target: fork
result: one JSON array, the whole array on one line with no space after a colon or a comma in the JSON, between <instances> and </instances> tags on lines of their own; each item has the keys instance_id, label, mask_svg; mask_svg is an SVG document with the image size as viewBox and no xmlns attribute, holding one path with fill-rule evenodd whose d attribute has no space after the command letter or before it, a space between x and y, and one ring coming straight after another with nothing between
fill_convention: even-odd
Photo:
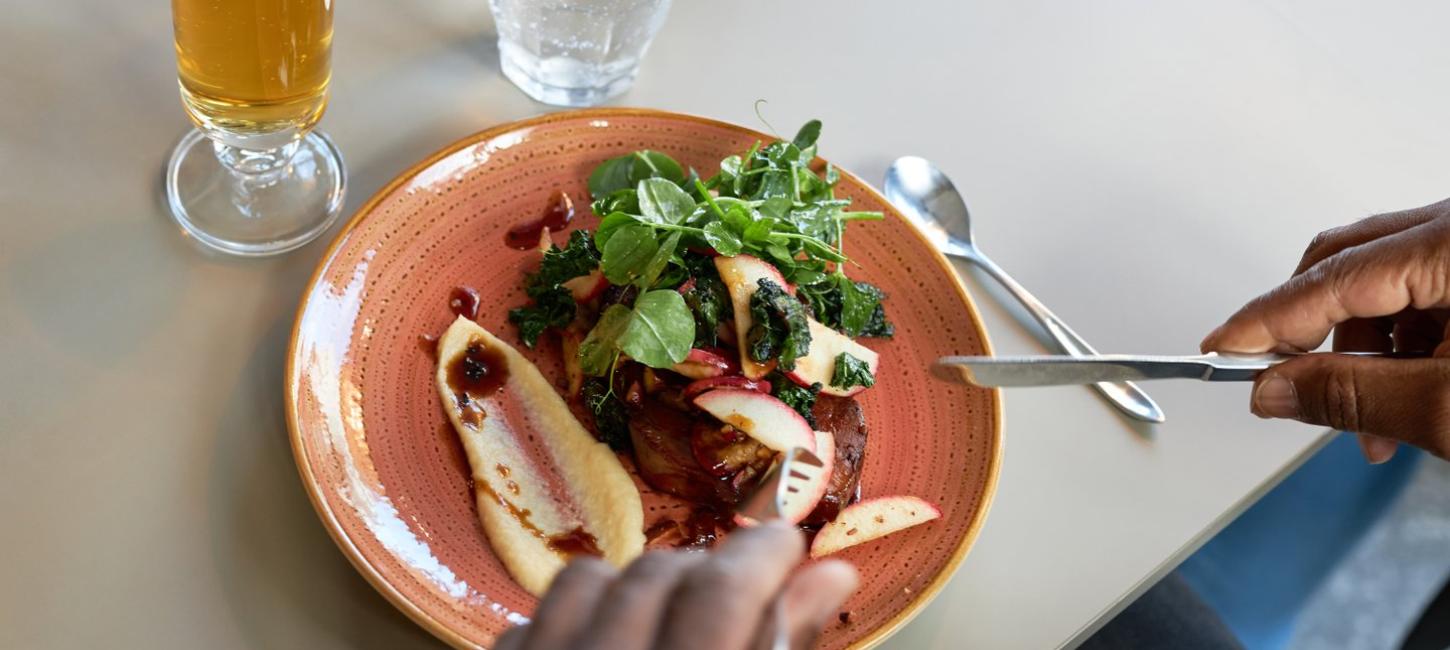
<instances>
[{"instance_id":1,"label":"fork","mask_svg":"<svg viewBox=\"0 0 1450 650\"><path fill-rule=\"evenodd\" d=\"M756 491L737 509L737 514L753 523L782 518L793 499L801 498L804 487L824 469L824 463L812 452L802 447L793 447L782 455L780 462L767 471ZM776 598L770 614L769 628L771 632L768 638L763 635L756 643L756 648L768 648L772 650L790 650L789 630L784 625L784 614L782 602Z\"/></svg>"}]
</instances>

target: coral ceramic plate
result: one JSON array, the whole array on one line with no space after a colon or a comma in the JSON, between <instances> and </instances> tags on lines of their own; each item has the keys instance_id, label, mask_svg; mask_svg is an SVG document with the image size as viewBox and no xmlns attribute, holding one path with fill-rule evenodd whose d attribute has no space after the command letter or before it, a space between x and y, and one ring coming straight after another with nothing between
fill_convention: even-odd
<instances>
[{"instance_id":1,"label":"coral ceramic plate","mask_svg":"<svg viewBox=\"0 0 1450 650\"><path fill-rule=\"evenodd\" d=\"M512 250L503 244L506 229L541 214L554 191L566 191L585 207L587 174L601 161L637 149L661 150L708 176L722 159L768 137L742 127L695 117L645 110L608 109L556 114L498 127L469 136L413 167L378 192L350 221L325 255L303 297L292 338L286 376L287 413L296 463L324 525L357 569L392 602L425 628L458 648L487 648L507 626L527 620L537 601L513 583L491 550L476 518L467 463L439 405L433 382L433 360L419 336L439 334L453 318L446 301L455 285L473 286L482 294L481 324L509 340L517 340L505 311L522 303L521 276L536 264L537 253ZM845 251L862 265L852 275L882 287L898 334L892 341L866 340L883 358L876 386L860 396L870 429L861 483L863 497L911 493L941 505L943 519L841 552L862 572L862 587L845 606L851 616L824 631L822 648L865 647L881 641L926 605L960 564L982 524L995 487L1001 452L999 400L995 392L936 381L927 368L939 356L988 354L988 343L972 304L950 266L883 198L857 178L845 174L837 192L854 200L854 209L885 211L886 221L853 225ZM556 349L524 350L551 378L560 376ZM585 210L575 224L592 228L598 221ZM661 507L646 495L646 509Z\"/></svg>"}]
</instances>

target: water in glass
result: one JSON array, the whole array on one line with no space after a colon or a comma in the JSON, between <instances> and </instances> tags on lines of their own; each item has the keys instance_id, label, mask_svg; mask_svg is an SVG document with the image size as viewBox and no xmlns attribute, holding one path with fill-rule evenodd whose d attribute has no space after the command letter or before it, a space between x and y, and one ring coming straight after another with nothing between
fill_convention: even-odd
<instances>
[{"instance_id":1,"label":"water in glass","mask_svg":"<svg viewBox=\"0 0 1450 650\"><path fill-rule=\"evenodd\" d=\"M597 104L627 90L635 78L640 61L667 14L670 0L490 0L498 31L501 67L507 77L533 98L546 103L564 106L584 106Z\"/></svg>"}]
</instances>

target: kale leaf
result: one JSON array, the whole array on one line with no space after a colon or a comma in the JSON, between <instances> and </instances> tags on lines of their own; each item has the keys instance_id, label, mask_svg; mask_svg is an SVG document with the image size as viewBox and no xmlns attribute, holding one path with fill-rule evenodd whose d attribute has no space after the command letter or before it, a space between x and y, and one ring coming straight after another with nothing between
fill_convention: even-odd
<instances>
[{"instance_id":1,"label":"kale leaf","mask_svg":"<svg viewBox=\"0 0 1450 650\"><path fill-rule=\"evenodd\" d=\"M811 340L807 315L802 304L777 284L765 278L758 280L758 290L751 296L750 311L753 322L747 334L747 348L752 359L758 362L764 362L778 358L780 368L787 371L794 369L796 359L808 353Z\"/></svg>"},{"instance_id":2,"label":"kale leaf","mask_svg":"<svg viewBox=\"0 0 1450 650\"><path fill-rule=\"evenodd\" d=\"M589 274L599 267L600 255L594 244L590 233L586 230L574 230L565 248L552 245L543 255L539 270L526 276L525 291L532 302L528 305L510 310L508 319L518 327L521 339L529 347L533 347L543 332L552 327L563 327L575 317L576 303L571 293L561 285L571 279Z\"/></svg>"},{"instance_id":3,"label":"kale leaf","mask_svg":"<svg viewBox=\"0 0 1450 650\"><path fill-rule=\"evenodd\" d=\"M846 352L842 352L836 358L831 380L831 386L844 389L854 386L870 387L874 385L874 377L868 364Z\"/></svg>"},{"instance_id":4,"label":"kale leaf","mask_svg":"<svg viewBox=\"0 0 1450 650\"><path fill-rule=\"evenodd\" d=\"M894 335L894 327L886 318L883 303L885 292L870 283L853 281L843 274L837 273L825 276L814 283L802 284L797 287L797 294L810 305L813 317L823 324L853 337L860 336L889 338Z\"/></svg>"},{"instance_id":5,"label":"kale leaf","mask_svg":"<svg viewBox=\"0 0 1450 650\"><path fill-rule=\"evenodd\" d=\"M813 409L822 385L818 382L809 387L801 386L777 371L768 377L772 386L773 396L790 406L806 419L813 428L817 426L813 413Z\"/></svg>"},{"instance_id":6,"label":"kale leaf","mask_svg":"<svg viewBox=\"0 0 1450 650\"><path fill-rule=\"evenodd\" d=\"M593 414L596 434L599 439L618 452L632 447L628 424L628 415L622 401L611 390L607 379L597 377L586 380L582 386L581 393L585 403Z\"/></svg>"},{"instance_id":7,"label":"kale leaf","mask_svg":"<svg viewBox=\"0 0 1450 650\"><path fill-rule=\"evenodd\" d=\"M705 256L689 254L683 258L689 276L693 279L693 283L684 293L684 300L694 316L696 327L693 347L699 348L716 346L718 342L718 327L720 322L729 315L732 308L727 290L720 278L712 260Z\"/></svg>"}]
</instances>

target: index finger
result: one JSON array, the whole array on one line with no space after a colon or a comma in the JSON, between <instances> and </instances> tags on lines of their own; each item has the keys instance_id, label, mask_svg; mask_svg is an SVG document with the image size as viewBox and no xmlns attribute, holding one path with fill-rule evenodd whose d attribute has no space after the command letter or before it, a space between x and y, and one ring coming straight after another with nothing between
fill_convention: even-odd
<instances>
[{"instance_id":1,"label":"index finger","mask_svg":"<svg viewBox=\"0 0 1450 650\"><path fill-rule=\"evenodd\" d=\"M1300 352L1316 349L1335 326L1352 318L1373 318L1395 314L1409 306L1422 309L1445 306L1450 295L1450 245L1446 245L1446 221L1434 221L1337 253L1247 304L1201 343L1202 350L1245 353Z\"/></svg>"}]
</instances>

